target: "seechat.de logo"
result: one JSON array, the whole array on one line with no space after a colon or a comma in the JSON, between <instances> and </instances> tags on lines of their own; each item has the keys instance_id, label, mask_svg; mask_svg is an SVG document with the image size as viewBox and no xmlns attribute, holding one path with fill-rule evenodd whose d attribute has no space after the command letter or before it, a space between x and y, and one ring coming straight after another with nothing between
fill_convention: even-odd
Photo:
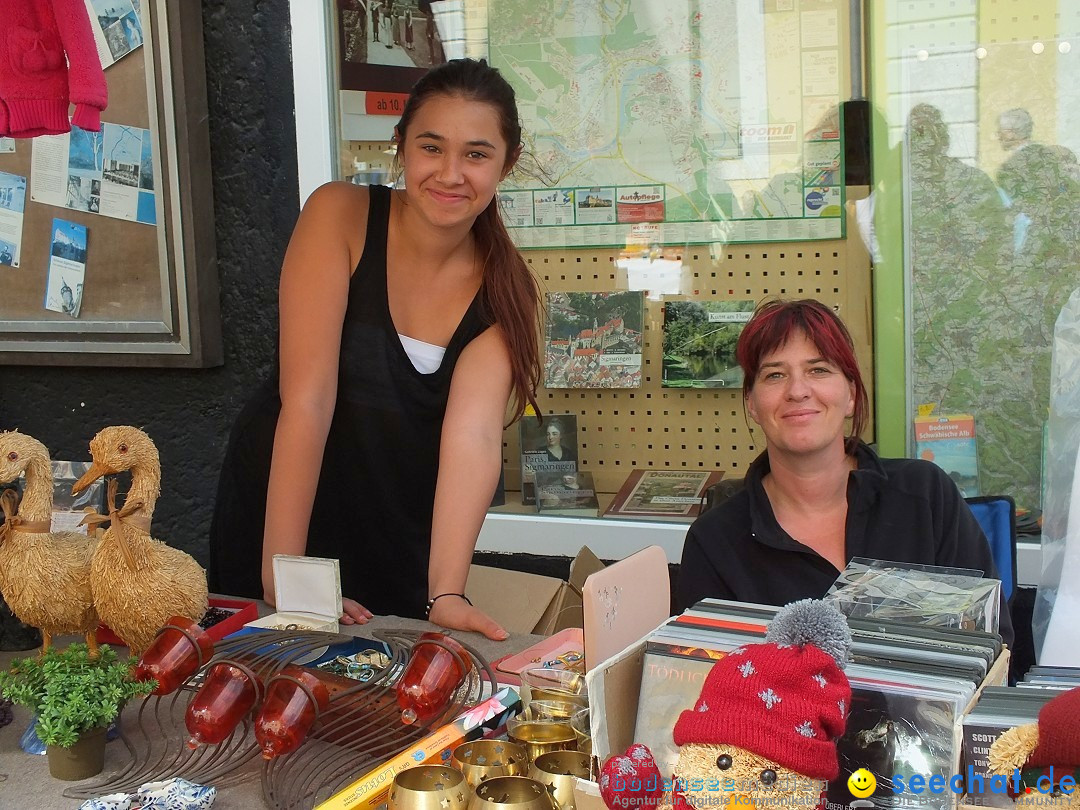
<instances>
[{"instance_id":1,"label":"seechat.de logo","mask_svg":"<svg viewBox=\"0 0 1080 810\"><path fill-rule=\"evenodd\" d=\"M876 779L873 773L865 768L860 768L850 775L847 783L849 791L853 796L859 799L865 799L873 794L877 786Z\"/></svg>"}]
</instances>

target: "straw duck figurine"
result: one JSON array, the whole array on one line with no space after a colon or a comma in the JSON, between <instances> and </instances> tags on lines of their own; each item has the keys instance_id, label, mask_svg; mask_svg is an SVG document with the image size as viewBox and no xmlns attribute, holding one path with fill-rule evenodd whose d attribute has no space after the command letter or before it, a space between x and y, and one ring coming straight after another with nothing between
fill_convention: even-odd
<instances>
[{"instance_id":1,"label":"straw duck figurine","mask_svg":"<svg viewBox=\"0 0 1080 810\"><path fill-rule=\"evenodd\" d=\"M24 493L19 504L14 491L6 490L0 501L6 521L0 529L0 591L14 614L22 621L41 630L43 639L42 653L51 646L53 636L76 633L84 635L92 657L98 653L95 634L99 621L94 605L90 581L90 568L96 540L77 532L51 532L53 479L49 452L42 443L28 435L14 431L0 433L0 483L9 483L25 473Z\"/></svg>"},{"instance_id":2,"label":"straw duck figurine","mask_svg":"<svg viewBox=\"0 0 1080 810\"><path fill-rule=\"evenodd\" d=\"M205 572L191 556L151 537L150 523L160 490L161 473L158 452L152 440L141 430L128 426L111 426L100 431L90 443L92 467L72 488L76 493L101 476L127 470L131 471L131 484L124 507L116 509L116 480L110 480L108 489L109 517L90 518L90 522L111 522L101 538L91 565L90 579L96 607L101 618L129 647L133 655L140 655L153 641L158 630L173 616L183 616L198 622L207 611L208 593Z\"/></svg>"}]
</instances>

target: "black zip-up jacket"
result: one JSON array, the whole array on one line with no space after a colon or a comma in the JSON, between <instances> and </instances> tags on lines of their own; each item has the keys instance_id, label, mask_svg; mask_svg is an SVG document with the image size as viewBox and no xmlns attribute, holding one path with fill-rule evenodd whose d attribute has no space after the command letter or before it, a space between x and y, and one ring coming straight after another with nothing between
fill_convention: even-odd
<instances>
[{"instance_id":1,"label":"black zip-up jacket","mask_svg":"<svg viewBox=\"0 0 1080 810\"><path fill-rule=\"evenodd\" d=\"M776 605L804 598L822 598L840 573L829 562L807 546L792 538L777 522L761 481L771 468L765 451L749 467L744 488L694 521L685 539L678 580L677 600L680 611L707 597ZM937 465L918 459L881 459L864 443L856 449L857 468L848 475L845 556L976 569L991 577L997 576L988 541L953 481ZM1000 634L1011 647L1013 632L1007 603L1001 600Z\"/></svg>"}]
</instances>

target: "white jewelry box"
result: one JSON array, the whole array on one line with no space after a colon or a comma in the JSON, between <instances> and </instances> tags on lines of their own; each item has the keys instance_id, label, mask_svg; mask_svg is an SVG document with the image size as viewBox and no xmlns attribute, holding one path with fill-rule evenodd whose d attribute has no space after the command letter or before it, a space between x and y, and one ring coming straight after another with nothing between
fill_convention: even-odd
<instances>
[{"instance_id":1,"label":"white jewelry box","mask_svg":"<svg viewBox=\"0 0 1080 810\"><path fill-rule=\"evenodd\" d=\"M339 632L339 619L342 613L342 594L338 559L274 554L273 564L277 612L246 624L251 627Z\"/></svg>"}]
</instances>

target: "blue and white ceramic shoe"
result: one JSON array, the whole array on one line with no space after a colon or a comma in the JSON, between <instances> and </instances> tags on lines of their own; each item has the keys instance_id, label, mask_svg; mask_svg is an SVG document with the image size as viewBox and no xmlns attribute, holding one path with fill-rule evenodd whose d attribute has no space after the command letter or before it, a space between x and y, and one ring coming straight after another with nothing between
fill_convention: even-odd
<instances>
[{"instance_id":1,"label":"blue and white ceramic shoe","mask_svg":"<svg viewBox=\"0 0 1080 810\"><path fill-rule=\"evenodd\" d=\"M116 793L86 800L79 806L79 810L129 810L132 805L132 797L124 793Z\"/></svg>"},{"instance_id":2,"label":"blue and white ceramic shoe","mask_svg":"<svg viewBox=\"0 0 1080 810\"><path fill-rule=\"evenodd\" d=\"M167 780L146 783L138 788L137 798L142 801L141 810L209 810L214 803L216 796L216 788L197 784L180 778L175 778Z\"/></svg>"}]
</instances>

